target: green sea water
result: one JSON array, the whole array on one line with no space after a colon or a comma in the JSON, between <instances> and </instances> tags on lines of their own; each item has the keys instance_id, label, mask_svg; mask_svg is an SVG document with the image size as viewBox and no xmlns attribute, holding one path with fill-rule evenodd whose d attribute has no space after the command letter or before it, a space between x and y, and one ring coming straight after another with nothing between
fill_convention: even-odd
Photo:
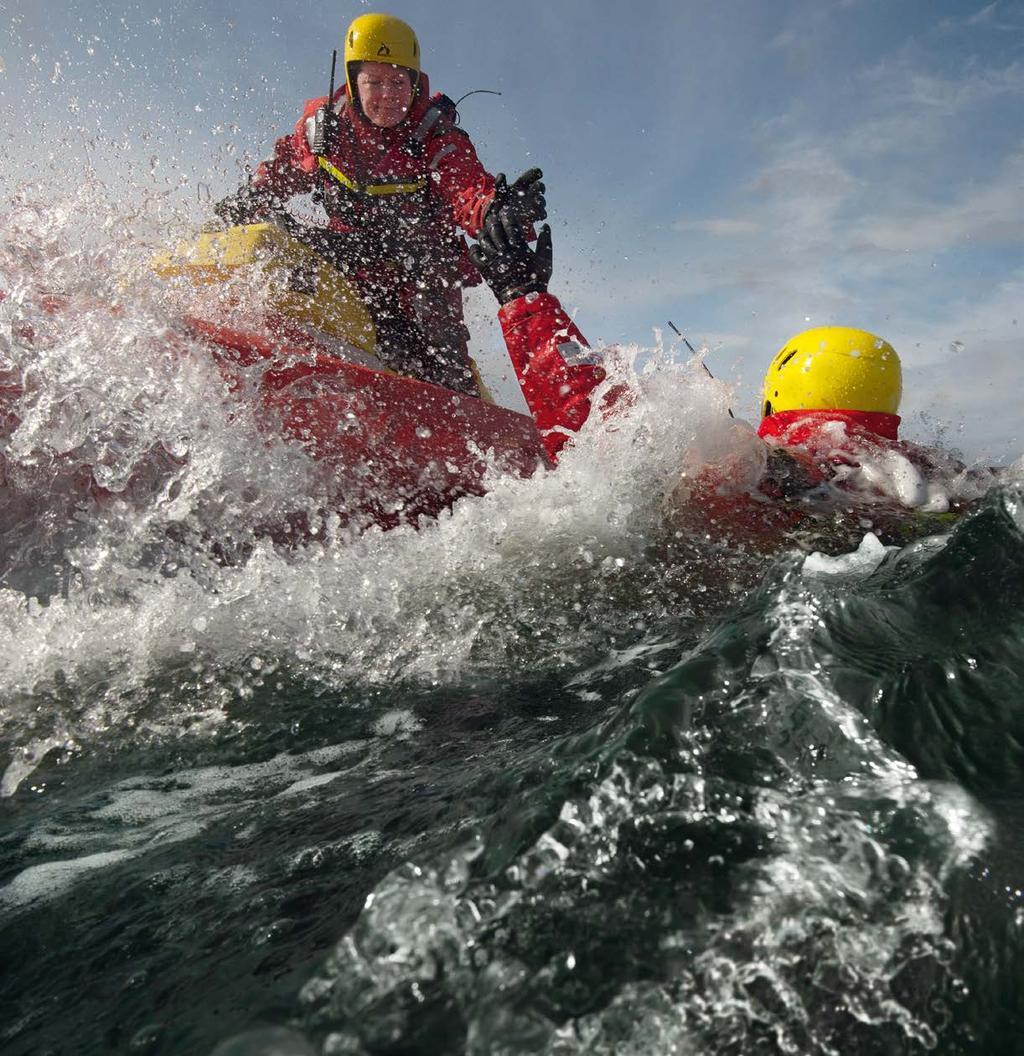
<instances>
[{"instance_id":1,"label":"green sea water","mask_svg":"<svg viewBox=\"0 0 1024 1056\"><path fill-rule=\"evenodd\" d=\"M360 534L325 520L323 541L281 548L259 528L296 511L315 519L323 469L260 431L240 403L225 404L215 369L200 355L165 356L174 309L144 276L144 253L118 260L6 218L0 274L13 294L0 303L1 371L29 382L3 429L0 519L0 1050L7 1056L138 1053L208 1056L549 1053L809 1054L1014 1053L1020 1048L1024 927L1024 696L1024 492L1009 474L960 520L878 517L878 509L833 500L805 531L753 550L683 526L674 503L681 474L721 457L742 461L753 449L726 412L731 394L694 364L636 356L631 381L644 396L614 429L587 431L557 469L528 481L493 478L489 495L462 500L436 523ZM19 268L80 296L70 328L41 313ZM90 303L121 297L117 320Z\"/></svg>"},{"instance_id":2,"label":"green sea water","mask_svg":"<svg viewBox=\"0 0 1024 1056\"><path fill-rule=\"evenodd\" d=\"M447 1052L1012 1052L1021 1015L1023 706L1016 671L1021 661L1021 493L996 492L951 535L826 570L808 569L804 556L784 555L718 613L693 614L670 575L638 588L636 570L620 573L598 601L633 633L595 634L570 665L527 646L519 663L433 687L406 682L314 684L283 661L196 673L189 664L155 672L130 731L113 727L83 750L50 751L2 805L3 1050L8 1053ZM146 730L145 710L203 714L210 692L236 680L247 686L203 732ZM38 707L74 710L70 687L55 687Z\"/></svg>"}]
</instances>

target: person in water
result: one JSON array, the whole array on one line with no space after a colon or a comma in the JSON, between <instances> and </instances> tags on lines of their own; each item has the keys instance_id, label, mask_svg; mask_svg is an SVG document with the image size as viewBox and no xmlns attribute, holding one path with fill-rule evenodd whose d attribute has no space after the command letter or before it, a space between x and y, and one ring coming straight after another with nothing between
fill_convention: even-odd
<instances>
[{"instance_id":1,"label":"person in water","mask_svg":"<svg viewBox=\"0 0 1024 1056\"><path fill-rule=\"evenodd\" d=\"M942 530L963 507L949 490L973 499L993 481L989 471L966 471L962 464L938 451L899 439L902 374L899 356L889 342L864 330L825 326L802 332L786 342L771 362L764 380L761 421L755 433L747 423L736 422L733 428L745 434L736 446L750 457L731 467L706 466L694 476L684 475L673 492L672 507L687 511L696 530L718 529L718 535L754 544L822 519L813 501L826 497L830 488L864 501L890 538L901 539L908 510L915 510L917 530ZM534 249L517 228L497 215L488 219L470 255L500 303L499 318L512 364L552 464L592 413L595 393L607 377L604 367L548 287L552 271L551 229L545 224ZM602 415L629 404L625 385L610 387L600 401ZM956 481L957 489L945 489L934 484L937 478ZM751 481L750 459L758 471Z\"/></svg>"},{"instance_id":2,"label":"person in water","mask_svg":"<svg viewBox=\"0 0 1024 1056\"><path fill-rule=\"evenodd\" d=\"M758 438L763 442L763 467L754 487L709 466L681 490L706 523L712 523L735 541L763 545L793 530L809 530L816 546L831 535L841 548L869 527L883 542L901 544L923 535L946 531L1000 476L999 469L971 468L949 453L899 438L902 385L901 360L890 342L865 330L827 325L804 331L789 339L770 362L764 378Z\"/></svg>"},{"instance_id":3,"label":"person in water","mask_svg":"<svg viewBox=\"0 0 1024 1056\"><path fill-rule=\"evenodd\" d=\"M902 390L900 359L890 344L864 331L826 326L795 336L775 356L764 382L763 416L757 435L774 449L801 448L804 473L819 481L828 475L825 462L835 465L839 444L897 442L900 419L897 412ZM499 301L499 318L508 351L527 403L553 460L589 417L593 392L605 379L606 373L583 335L548 289L553 261L550 227L544 224L534 249L516 228L498 216L489 219L469 254Z\"/></svg>"},{"instance_id":4,"label":"person in water","mask_svg":"<svg viewBox=\"0 0 1024 1056\"><path fill-rule=\"evenodd\" d=\"M344 39L344 83L333 96L309 100L293 132L277 140L272 158L259 165L247 186L214 207L221 219L234 224L256 221L281 211L288 198L313 191L320 199L330 220L322 246L355 284L375 321L379 356L388 368L468 394L479 394L467 348L468 334L463 319L462 288L480 281L458 228L475 237L488 217L503 216L526 232L547 215L541 171L533 168L509 185L502 174L492 177L481 164L468 134L459 127L455 103L440 93L431 96L416 34L406 22L387 14L363 14L350 23Z\"/></svg>"}]
</instances>

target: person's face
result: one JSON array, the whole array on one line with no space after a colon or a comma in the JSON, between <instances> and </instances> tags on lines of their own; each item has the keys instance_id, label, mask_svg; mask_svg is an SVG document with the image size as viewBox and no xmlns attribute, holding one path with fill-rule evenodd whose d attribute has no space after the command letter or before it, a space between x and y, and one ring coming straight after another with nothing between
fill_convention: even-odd
<instances>
[{"instance_id":1,"label":"person's face","mask_svg":"<svg viewBox=\"0 0 1024 1056\"><path fill-rule=\"evenodd\" d=\"M365 115L376 127L393 128L403 120L411 107L413 96L411 72L404 68L376 62L364 62L357 74L356 83L360 104Z\"/></svg>"}]
</instances>

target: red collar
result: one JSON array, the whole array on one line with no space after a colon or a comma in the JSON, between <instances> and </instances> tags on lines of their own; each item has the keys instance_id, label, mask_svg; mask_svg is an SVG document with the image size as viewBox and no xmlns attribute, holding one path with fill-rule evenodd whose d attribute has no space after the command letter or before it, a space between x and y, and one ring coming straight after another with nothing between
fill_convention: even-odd
<instances>
[{"instance_id":1,"label":"red collar","mask_svg":"<svg viewBox=\"0 0 1024 1056\"><path fill-rule=\"evenodd\" d=\"M829 422L842 422L846 424L850 433L868 433L893 441L897 441L900 416L881 412L868 412L840 409L824 409L820 410L794 410L778 412L762 419L757 433L762 438L777 437L790 446L804 443Z\"/></svg>"}]
</instances>

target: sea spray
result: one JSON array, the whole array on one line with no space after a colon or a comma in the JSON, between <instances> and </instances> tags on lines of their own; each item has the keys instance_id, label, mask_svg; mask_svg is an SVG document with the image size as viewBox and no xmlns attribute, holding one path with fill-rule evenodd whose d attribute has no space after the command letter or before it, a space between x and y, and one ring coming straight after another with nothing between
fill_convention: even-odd
<instances>
[{"instance_id":1,"label":"sea spray","mask_svg":"<svg viewBox=\"0 0 1024 1056\"><path fill-rule=\"evenodd\" d=\"M5 833L0 875L6 1001L3 1049L20 1055L74 1043L80 1052L146 1046L175 1051L237 1050L262 1022L312 1051L705 1051L910 1052L940 1046L1004 1048L1019 1010L1019 815L1010 801L1020 773L1013 671L1019 666L1019 496L1012 478L960 526L930 521L923 541L893 550L874 544L847 494L828 495L828 529L776 540L767 553L684 527L674 505L682 476L729 465L755 479L760 455L749 428L728 418L729 391L663 349L608 352L639 396L619 421L592 419L557 471L522 480L492 474L487 495L462 499L436 521L386 532L331 520L319 467L301 450L269 435L177 325L181 300L147 273L148 247L116 241L118 209L91 202L85 210L24 208L4 229L0 330L5 372L34 374L6 448L1 603ZM323 524L315 542L276 540L267 527L296 509ZM68 331L39 295L57 293L77 305ZM958 487L954 462L931 483L951 495ZM119 306L109 328L95 300Z\"/></svg>"}]
</instances>

